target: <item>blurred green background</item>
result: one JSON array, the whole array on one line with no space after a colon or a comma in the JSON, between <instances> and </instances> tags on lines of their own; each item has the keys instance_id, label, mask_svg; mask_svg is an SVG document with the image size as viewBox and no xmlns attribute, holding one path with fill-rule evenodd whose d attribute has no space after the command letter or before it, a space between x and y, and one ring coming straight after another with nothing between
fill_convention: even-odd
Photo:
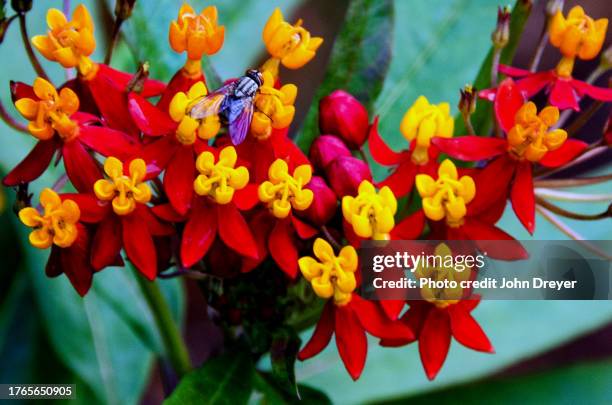
<instances>
[{"instance_id":1,"label":"blurred green background","mask_svg":"<svg viewBox=\"0 0 612 405\"><path fill-rule=\"evenodd\" d=\"M365 370L359 382L352 382L340 362L334 344L312 360L297 365L298 380L324 391L335 403L362 403L390 400L402 401L475 402L488 398L497 403L529 402L606 403L612 398L612 328L612 304L608 302L514 302L492 301L482 303L474 314L496 347L496 355L475 353L453 342L448 360L434 383L426 381L415 345L399 349L384 349L371 341ZM108 269L96 276L93 289L84 300L78 297L64 277L48 280L43 273L47 252L34 249L27 244L27 230L19 224L11 210L14 191L1 188L5 203L0 223L0 383L78 383L77 403L136 403L143 399L146 404L159 401L160 382L152 378L153 357L161 352L160 337L131 273L122 269ZM432 102L449 101L455 113L459 88L473 80L489 48L498 2L489 0L447 0L409 1L395 0L392 28L387 33L393 55L388 74L372 112L381 116L381 133L397 151L406 146L397 128L405 109L422 93ZM321 79L349 1L249 0L219 0L214 2L190 1L196 10L210 4L218 6L220 23L227 27L224 48L209 60L222 79L238 76L248 67L258 65L264 56L260 33L274 7L279 6L289 19L300 16L313 35L323 36L326 41L313 62L297 72L282 71L283 81L297 83L300 90L293 132L298 131ZM133 71L137 61L150 60L152 76L166 81L183 63L183 56L172 53L167 43L168 23L176 16L182 0L141 0L124 28L124 36L112 64L116 67ZM207 357L219 338L206 334L203 303L176 280L161 282L177 319L186 322L188 343L197 362ZM17 24L12 24L0 48L1 99L12 115L17 116L10 102L8 80L32 82L35 76L25 55ZM13 131L0 121L0 169L5 173L23 158L33 145L33 138ZM544 1L535 5L520 45L515 65L525 67L534 47L543 22ZM114 1L85 1L98 23L95 31L99 46L94 58L101 61ZM44 17L47 7L63 8L63 1L36 1L27 17L30 36L45 32ZM610 219L590 223L566 221L588 239L612 239ZM499 225L518 239L530 238L509 210ZM566 237L540 217L534 239L562 239ZM609 4L592 0L581 2L591 16L612 18ZM52 169L31 185L35 195L59 176ZM567 204L580 212L601 212L608 204ZM42 62L56 84L62 81L65 75L58 65ZM547 49L542 66L553 67L557 59L554 49ZM601 131L609 106L595 120L589 131ZM582 188L576 192L610 192L609 184ZM605 162L591 173L610 173L609 155ZM586 73L596 65L597 61L578 66L578 72ZM566 10L574 3L566 2Z\"/></svg>"}]
</instances>

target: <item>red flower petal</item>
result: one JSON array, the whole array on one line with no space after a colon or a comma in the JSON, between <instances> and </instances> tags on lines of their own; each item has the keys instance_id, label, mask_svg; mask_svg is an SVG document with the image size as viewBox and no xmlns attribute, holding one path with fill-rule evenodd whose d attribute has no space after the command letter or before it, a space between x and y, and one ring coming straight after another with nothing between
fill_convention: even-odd
<instances>
[{"instance_id":1,"label":"red flower petal","mask_svg":"<svg viewBox=\"0 0 612 405\"><path fill-rule=\"evenodd\" d=\"M582 95L586 94L592 98L603 101L612 101L612 89L608 88L597 87L585 82L577 80L572 80L572 84L575 90L579 92Z\"/></svg>"},{"instance_id":2,"label":"red flower petal","mask_svg":"<svg viewBox=\"0 0 612 405\"><path fill-rule=\"evenodd\" d=\"M168 204L163 204L155 206L152 209L153 213L158 217L165 221L170 222L182 222L186 221L187 217L178 214L171 204L167 203Z\"/></svg>"},{"instance_id":3,"label":"red flower petal","mask_svg":"<svg viewBox=\"0 0 612 405\"><path fill-rule=\"evenodd\" d=\"M409 310L404 314L400 320L403 323L413 332L412 338L402 337L404 338L386 339L381 340L380 345L386 347L398 347L406 345L415 341L420 333L425 319L432 306L431 304L423 301L411 301Z\"/></svg>"},{"instance_id":4,"label":"red flower petal","mask_svg":"<svg viewBox=\"0 0 612 405\"><path fill-rule=\"evenodd\" d=\"M322 351L329 343L333 334L335 322L334 318L335 314L335 307L331 300L324 305L320 318L310 339L297 355L297 358L303 361L316 355Z\"/></svg>"},{"instance_id":5,"label":"red flower petal","mask_svg":"<svg viewBox=\"0 0 612 405\"><path fill-rule=\"evenodd\" d=\"M135 155L138 145L134 138L127 135L122 132L114 130L109 128L96 126L85 126L80 128L78 140L97 152L105 156L114 156L121 160L126 160Z\"/></svg>"},{"instance_id":6,"label":"red flower petal","mask_svg":"<svg viewBox=\"0 0 612 405\"><path fill-rule=\"evenodd\" d=\"M229 204L217 204L219 235L225 244L241 255L255 259L258 259L257 248L253 236L247 223L234 204Z\"/></svg>"},{"instance_id":7,"label":"red flower petal","mask_svg":"<svg viewBox=\"0 0 612 405\"><path fill-rule=\"evenodd\" d=\"M518 218L531 235L535 228L535 204L534 187L532 177L532 166L530 162L521 162L518 166L511 191L510 197L513 209Z\"/></svg>"},{"instance_id":8,"label":"red flower petal","mask_svg":"<svg viewBox=\"0 0 612 405\"><path fill-rule=\"evenodd\" d=\"M123 82L122 79L126 75L101 64L96 76L85 82L91 93L100 112L110 126L131 135L138 135L138 129L131 118L127 108L127 94L126 89L127 85L127 81Z\"/></svg>"},{"instance_id":9,"label":"red flower petal","mask_svg":"<svg viewBox=\"0 0 612 405\"><path fill-rule=\"evenodd\" d=\"M553 72L549 71L535 73L527 77L521 79L516 82L525 98L529 99L538 93L548 85L552 84L556 80L556 76Z\"/></svg>"},{"instance_id":10,"label":"red flower petal","mask_svg":"<svg viewBox=\"0 0 612 405\"><path fill-rule=\"evenodd\" d=\"M490 201L486 207L472 204L468 204L467 209L467 218L475 218L480 221L490 224L495 224L501 217L504 213L507 201L506 198L500 198L496 200ZM508 189L508 185L506 185L506 190ZM478 188L476 192L478 193Z\"/></svg>"},{"instance_id":11,"label":"red flower petal","mask_svg":"<svg viewBox=\"0 0 612 405\"><path fill-rule=\"evenodd\" d=\"M147 166L147 178L150 179L158 176L162 170L166 168L176 152L182 145L179 144L173 136L165 136L144 146L141 155Z\"/></svg>"},{"instance_id":12,"label":"red flower petal","mask_svg":"<svg viewBox=\"0 0 612 405\"><path fill-rule=\"evenodd\" d=\"M567 79L557 78L552 85L552 87L549 96L549 100L550 104L557 107L562 110L568 109L572 109L576 111L580 111L579 104L580 98L572 86L572 81Z\"/></svg>"},{"instance_id":13,"label":"red flower petal","mask_svg":"<svg viewBox=\"0 0 612 405\"><path fill-rule=\"evenodd\" d=\"M424 214L422 210L418 210L405 218L395 225L391 232L391 238L394 240L413 240L418 238L421 234L424 228L425 224L425 218Z\"/></svg>"},{"instance_id":14,"label":"red flower petal","mask_svg":"<svg viewBox=\"0 0 612 405\"><path fill-rule=\"evenodd\" d=\"M505 79L499 85L494 104L494 107L497 119L502 129L507 132L514 126L516 114L524 103L525 99L515 82L511 79Z\"/></svg>"},{"instance_id":15,"label":"red flower petal","mask_svg":"<svg viewBox=\"0 0 612 405\"><path fill-rule=\"evenodd\" d=\"M129 259L138 270L149 280L154 280L157 275L157 256L154 243L145 219L136 211L131 214L122 217L122 228L123 244L127 255Z\"/></svg>"},{"instance_id":16,"label":"red flower petal","mask_svg":"<svg viewBox=\"0 0 612 405\"><path fill-rule=\"evenodd\" d=\"M245 211L249 210L259 203L258 188L257 184L250 183L244 188L236 191L233 198L233 202L240 210Z\"/></svg>"},{"instance_id":17,"label":"red flower petal","mask_svg":"<svg viewBox=\"0 0 612 405\"><path fill-rule=\"evenodd\" d=\"M62 152L66 173L72 183L79 192L86 193L92 193L94 184L97 180L103 178L101 171L94 159L85 149L81 143L77 141L65 142L62 148Z\"/></svg>"},{"instance_id":18,"label":"red flower petal","mask_svg":"<svg viewBox=\"0 0 612 405\"><path fill-rule=\"evenodd\" d=\"M306 156L302 151L287 135L288 127L284 129L273 129L270 137L268 141L272 147L274 153L274 157L286 160L293 167L306 164L310 164L310 162Z\"/></svg>"},{"instance_id":19,"label":"red flower petal","mask_svg":"<svg viewBox=\"0 0 612 405\"><path fill-rule=\"evenodd\" d=\"M367 353L367 342L366 335L356 315L349 304L344 306L336 306L335 315L335 330L336 342L339 354L349 374L353 380L358 380L364 367Z\"/></svg>"},{"instance_id":20,"label":"red flower petal","mask_svg":"<svg viewBox=\"0 0 612 405\"><path fill-rule=\"evenodd\" d=\"M499 72L512 77L520 77L527 76L533 73L528 70L518 68L504 64L500 64L498 70Z\"/></svg>"},{"instance_id":21,"label":"red flower petal","mask_svg":"<svg viewBox=\"0 0 612 405\"><path fill-rule=\"evenodd\" d=\"M498 138L488 138L477 136L460 136L462 137L450 138L433 137L431 142L442 152L447 154L454 158L466 161L475 161L492 158L506 152L507 143L504 139Z\"/></svg>"},{"instance_id":22,"label":"red flower petal","mask_svg":"<svg viewBox=\"0 0 612 405\"><path fill-rule=\"evenodd\" d=\"M3 184L6 186L15 186L23 182L30 182L41 176L49 165L58 146L58 143L55 138L45 141L39 141L27 156L14 168L9 173L3 180Z\"/></svg>"},{"instance_id":23,"label":"red flower petal","mask_svg":"<svg viewBox=\"0 0 612 405\"><path fill-rule=\"evenodd\" d=\"M92 247L92 253L91 264L96 270L100 270L115 263L121 249L122 243L121 223L118 217L111 212L109 212L103 221L102 220L94 236Z\"/></svg>"},{"instance_id":24,"label":"red flower petal","mask_svg":"<svg viewBox=\"0 0 612 405\"><path fill-rule=\"evenodd\" d=\"M402 197L406 195L412 190L417 172L417 167L409 158L401 163L399 165L387 178L378 184L379 187L387 186L390 187L396 197Z\"/></svg>"},{"instance_id":25,"label":"red flower petal","mask_svg":"<svg viewBox=\"0 0 612 405\"><path fill-rule=\"evenodd\" d=\"M293 231L290 219L286 219L282 220L276 220L275 226L270 234L268 242L268 248L274 260L282 270L284 272L293 279L297 276L298 272L297 262L298 260L298 253L293 238Z\"/></svg>"},{"instance_id":26,"label":"red flower petal","mask_svg":"<svg viewBox=\"0 0 612 405\"><path fill-rule=\"evenodd\" d=\"M361 324L366 331L372 335L382 339L414 339L414 333L405 323L397 321L391 320L380 306L376 302L365 300L355 293L352 298L348 305L352 307L354 312L357 316ZM399 301L402 305L399 310L405 305L405 301Z\"/></svg>"},{"instance_id":27,"label":"red flower petal","mask_svg":"<svg viewBox=\"0 0 612 405\"><path fill-rule=\"evenodd\" d=\"M183 233L181 248L181 259L184 267L190 267L202 259L207 252L215 238L217 231L217 214L215 209L198 198L194 203L194 207L191 211L191 215L186 224Z\"/></svg>"},{"instance_id":28,"label":"red flower petal","mask_svg":"<svg viewBox=\"0 0 612 405\"><path fill-rule=\"evenodd\" d=\"M569 162L578 156L587 148L588 144L578 140L568 138L562 146L555 150L546 153L539 163L544 166L549 167L557 167L562 166Z\"/></svg>"},{"instance_id":29,"label":"red flower petal","mask_svg":"<svg viewBox=\"0 0 612 405\"><path fill-rule=\"evenodd\" d=\"M67 248L60 249L60 261L64 272L79 295L84 296L91 287L94 270L90 263L90 252L89 248L90 240L89 235L85 227L81 224L77 224L78 232L77 238L73 244Z\"/></svg>"},{"instance_id":30,"label":"red flower petal","mask_svg":"<svg viewBox=\"0 0 612 405\"><path fill-rule=\"evenodd\" d=\"M25 83L21 82L10 81L10 90L13 103L20 99L25 98L31 98L29 99L39 100L34 91L32 86Z\"/></svg>"},{"instance_id":31,"label":"red flower petal","mask_svg":"<svg viewBox=\"0 0 612 405\"><path fill-rule=\"evenodd\" d=\"M478 220L474 218L468 218L461 227L463 232L472 240L474 240L480 250L487 253L487 256L500 260L516 260L527 259L529 255L520 242L515 240L513 237L495 226ZM503 243L495 243L495 241L503 241L507 241Z\"/></svg>"},{"instance_id":32,"label":"red flower petal","mask_svg":"<svg viewBox=\"0 0 612 405\"><path fill-rule=\"evenodd\" d=\"M268 253L267 246L267 242L272 228L275 224L275 220L271 218L267 211L262 210L256 213L249 221L249 226L254 237L255 242L257 246L257 253L258 259L254 260L255 259L244 258L242 261L242 265L241 272L248 272L256 267L267 258Z\"/></svg>"},{"instance_id":33,"label":"red flower petal","mask_svg":"<svg viewBox=\"0 0 612 405\"><path fill-rule=\"evenodd\" d=\"M491 208L493 204L501 204L500 200L505 201L508 195L512 178L515 172L517 162L504 154L490 162L487 165L474 180L476 185L476 195L474 199L468 206L471 215L476 216L478 212L483 212Z\"/></svg>"},{"instance_id":34,"label":"red flower petal","mask_svg":"<svg viewBox=\"0 0 612 405\"><path fill-rule=\"evenodd\" d=\"M99 200L92 194L64 193L66 194L60 194L62 201L69 199L75 201L79 207L80 213L79 221L87 223L97 223L102 221L109 212L111 207L107 202L103 202Z\"/></svg>"},{"instance_id":35,"label":"red flower petal","mask_svg":"<svg viewBox=\"0 0 612 405\"><path fill-rule=\"evenodd\" d=\"M313 237L320 232L315 228L306 223L294 216L291 216L291 221L296 232L299 237L304 240L309 239Z\"/></svg>"},{"instance_id":36,"label":"red flower petal","mask_svg":"<svg viewBox=\"0 0 612 405\"><path fill-rule=\"evenodd\" d=\"M152 208L145 205L138 205L136 209L137 213L140 217L147 225L150 234L156 236L168 236L174 234L174 230L173 226L169 224L159 220L157 216L152 213Z\"/></svg>"},{"instance_id":37,"label":"red flower petal","mask_svg":"<svg viewBox=\"0 0 612 405\"><path fill-rule=\"evenodd\" d=\"M422 363L426 374L429 380L433 380L436 376L441 368L447 356L449 350L451 338L451 332L449 316L446 311L434 307L428 314L419 337L419 351Z\"/></svg>"},{"instance_id":38,"label":"red flower petal","mask_svg":"<svg viewBox=\"0 0 612 405\"><path fill-rule=\"evenodd\" d=\"M452 334L458 342L465 346L474 350L491 353L493 353L494 349L485 333L475 319L471 316L467 310L461 306L451 305L448 309L450 320Z\"/></svg>"},{"instance_id":39,"label":"red flower petal","mask_svg":"<svg viewBox=\"0 0 612 405\"><path fill-rule=\"evenodd\" d=\"M379 302L383 310L388 318L392 320L396 320L406 304L404 300L381 300Z\"/></svg>"},{"instance_id":40,"label":"red flower petal","mask_svg":"<svg viewBox=\"0 0 612 405\"><path fill-rule=\"evenodd\" d=\"M189 146L179 146L168 166L164 178L164 188L170 201L179 214L185 214L190 207L193 194L193 185L195 178L195 161L192 148Z\"/></svg>"},{"instance_id":41,"label":"red flower petal","mask_svg":"<svg viewBox=\"0 0 612 405\"><path fill-rule=\"evenodd\" d=\"M145 134L151 136L158 136L168 134L173 134L177 128L177 124L164 112L153 105L143 97L135 93L130 93L128 96L128 108L132 118L140 130Z\"/></svg>"},{"instance_id":42,"label":"red flower petal","mask_svg":"<svg viewBox=\"0 0 612 405\"><path fill-rule=\"evenodd\" d=\"M378 123L379 117L377 116L371 126L368 135L368 147L373 159L378 163L382 165L389 166L394 165L405 159L409 158L405 153L393 151L383 140L378 131Z\"/></svg>"}]
</instances>

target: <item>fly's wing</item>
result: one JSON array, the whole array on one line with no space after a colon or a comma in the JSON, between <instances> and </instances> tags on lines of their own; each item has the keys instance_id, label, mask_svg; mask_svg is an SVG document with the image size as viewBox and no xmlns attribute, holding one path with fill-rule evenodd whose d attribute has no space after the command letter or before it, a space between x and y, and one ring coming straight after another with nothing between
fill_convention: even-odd
<instances>
[{"instance_id":1,"label":"fly's wing","mask_svg":"<svg viewBox=\"0 0 612 405\"><path fill-rule=\"evenodd\" d=\"M232 93L235 85L235 80L224 85L218 89L204 97L204 98L196 103L191 109L189 113L190 116L195 119L202 119L210 116L219 114L221 107L226 96Z\"/></svg>"},{"instance_id":2,"label":"fly's wing","mask_svg":"<svg viewBox=\"0 0 612 405\"><path fill-rule=\"evenodd\" d=\"M229 128L229 134L234 145L237 145L243 142L249 131L253 114L253 98L249 97L244 97L230 106L230 113Z\"/></svg>"}]
</instances>

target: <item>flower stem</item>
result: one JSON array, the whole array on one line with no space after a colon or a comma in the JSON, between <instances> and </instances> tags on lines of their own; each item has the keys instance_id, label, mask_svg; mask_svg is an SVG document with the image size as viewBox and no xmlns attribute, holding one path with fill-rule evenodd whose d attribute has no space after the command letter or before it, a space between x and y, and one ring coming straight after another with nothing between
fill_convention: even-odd
<instances>
[{"instance_id":1,"label":"flower stem","mask_svg":"<svg viewBox=\"0 0 612 405\"><path fill-rule=\"evenodd\" d=\"M110 65L112 57L113 52L118 40L121 26L124 20L118 17L115 20L112 33L104 60L104 64Z\"/></svg>"},{"instance_id":2,"label":"flower stem","mask_svg":"<svg viewBox=\"0 0 612 405\"><path fill-rule=\"evenodd\" d=\"M29 39L29 35L27 31L26 20L26 16L24 13L20 13L19 16L20 29L23 42L27 53L31 63L38 76L48 81L50 81L47 75L35 54L32 47Z\"/></svg>"},{"instance_id":3,"label":"flower stem","mask_svg":"<svg viewBox=\"0 0 612 405\"><path fill-rule=\"evenodd\" d=\"M538 67L545 48L548 40L548 24L546 23L543 28L541 33L537 47L531 59L529 66L529 72L535 72Z\"/></svg>"},{"instance_id":4,"label":"flower stem","mask_svg":"<svg viewBox=\"0 0 612 405\"><path fill-rule=\"evenodd\" d=\"M136 274L136 278L153 315L164 345L167 356L179 378L181 378L192 369L187 348L181 336L179 329L172 316L167 303L157 283L146 280L141 274Z\"/></svg>"},{"instance_id":5,"label":"flower stem","mask_svg":"<svg viewBox=\"0 0 612 405\"><path fill-rule=\"evenodd\" d=\"M461 114L463 121L468 133L468 135L475 135L475 131L471 121L470 114Z\"/></svg>"},{"instance_id":6,"label":"flower stem","mask_svg":"<svg viewBox=\"0 0 612 405\"><path fill-rule=\"evenodd\" d=\"M535 188L534 193L535 191L536 196L560 201L579 202L605 202L612 201L612 194L593 194L575 193L564 191L554 190L543 188Z\"/></svg>"},{"instance_id":7,"label":"flower stem","mask_svg":"<svg viewBox=\"0 0 612 405\"><path fill-rule=\"evenodd\" d=\"M329 231L329 230L324 224L322 227L321 225L321 230L327 240L338 250L342 248L342 247L339 242L335 239Z\"/></svg>"},{"instance_id":8,"label":"flower stem","mask_svg":"<svg viewBox=\"0 0 612 405\"><path fill-rule=\"evenodd\" d=\"M494 47L492 60L491 75L491 87L497 87L498 83L498 72L500 60L502 49L501 47ZM502 137L501 129L497 121L496 115L494 109L492 113L493 115L492 120L494 127L494 134L498 137Z\"/></svg>"},{"instance_id":9,"label":"flower stem","mask_svg":"<svg viewBox=\"0 0 612 405\"><path fill-rule=\"evenodd\" d=\"M598 220L610 217L610 211L608 208L606 211L596 214L582 214L567 210L552 203L540 197L536 197L536 203L552 212L564 217L572 219L581 220Z\"/></svg>"},{"instance_id":10,"label":"flower stem","mask_svg":"<svg viewBox=\"0 0 612 405\"><path fill-rule=\"evenodd\" d=\"M607 253L603 251L597 246L589 242L581 235L562 221L554 214L550 211L542 206L536 205L536 210L546 219L563 233L572 239L578 241L589 250L600 256L609 260L612 260L612 256Z\"/></svg>"},{"instance_id":11,"label":"flower stem","mask_svg":"<svg viewBox=\"0 0 612 405\"><path fill-rule=\"evenodd\" d=\"M534 180L534 186L537 188L558 188L573 187L582 186L601 183L612 180L612 174L606 175L590 177L569 179Z\"/></svg>"}]
</instances>

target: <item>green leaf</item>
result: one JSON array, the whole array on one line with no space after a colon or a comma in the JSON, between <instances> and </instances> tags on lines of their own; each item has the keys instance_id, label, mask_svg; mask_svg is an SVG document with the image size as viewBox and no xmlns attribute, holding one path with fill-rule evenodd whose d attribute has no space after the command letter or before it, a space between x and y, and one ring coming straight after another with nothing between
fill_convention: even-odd
<instances>
[{"instance_id":1,"label":"green leaf","mask_svg":"<svg viewBox=\"0 0 612 405\"><path fill-rule=\"evenodd\" d=\"M333 46L331 57L324 80L318 89L296 141L302 150L307 152L313 140L318 134L318 107L320 99L337 89L342 89L352 94L363 103L367 108L371 107L380 92L389 67L391 52L391 33L393 29L393 20L394 8L392 0L351 0L344 23Z\"/></svg>"},{"instance_id":2,"label":"green leaf","mask_svg":"<svg viewBox=\"0 0 612 405\"><path fill-rule=\"evenodd\" d=\"M555 403L567 404L578 403L608 403L612 395L612 361L607 360L601 362L581 364L545 372L511 378L486 380L486 381L458 386L429 394L382 402L384 404L425 403L445 404L470 403L480 403L484 399L495 399L495 404L530 404Z\"/></svg>"},{"instance_id":3,"label":"green leaf","mask_svg":"<svg viewBox=\"0 0 612 405\"><path fill-rule=\"evenodd\" d=\"M191 372L184 377L170 397L163 403L167 405L182 404L242 404L248 401L253 389L255 370L249 353L235 348L229 348L225 354L209 360L200 368Z\"/></svg>"},{"instance_id":4,"label":"green leaf","mask_svg":"<svg viewBox=\"0 0 612 405\"><path fill-rule=\"evenodd\" d=\"M317 357L297 365L296 372L299 382L308 384L327 393L334 403L362 403L390 397L412 395L478 379L495 373L515 363L551 349L612 321L612 307L605 301L484 301L474 310L474 316L490 339L495 348L496 354L484 354L467 349L456 342L452 343L449 355L440 373L433 382L428 381L421 365L417 345L413 344L402 348L382 348L376 339L369 340L367 360L362 377L354 384L343 366L333 343ZM349 385L351 389L337 389ZM309 331L303 338L311 336Z\"/></svg>"},{"instance_id":5,"label":"green leaf","mask_svg":"<svg viewBox=\"0 0 612 405\"><path fill-rule=\"evenodd\" d=\"M299 392L296 384L295 373L295 362L300 346L301 341L299 337L292 328L282 328L275 332L272 337L272 343L270 349L270 356L272 368L272 376L280 387L282 387L291 395L299 396Z\"/></svg>"},{"instance_id":6,"label":"green leaf","mask_svg":"<svg viewBox=\"0 0 612 405\"><path fill-rule=\"evenodd\" d=\"M459 96L459 90L465 84L473 80L490 46L490 34L495 27L497 3L489 0L432 0L415 2L395 0L396 23L393 29L393 56L383 89L375 105L375 111L380 117L379 129L382 137L395 150L407 149L408 144L399 131L400 122L405 112L421 94L426 96L431 103L449 102L455 112ZM375 177L379 180L388 172L379 166L373 166Z\"/></svg>"},{"instance_id":7,"label":"green leaf","mask_svg":"<svg viewBox=\"0 0 612 405\"><path fill-rule=\"evenodd\" d=\"M268 373L258 373L255 374L254 383L255 392L252 397L255 403L270 405L276 405L296 403L296 398L280 389L274 384L273 377ZM298 384L298 389L300 393L300 402L307 404L331 404L330 399L322 392L306 385Z\"/></svg>"},{"instance_id":8,"label":"green leaf","mask_svg":"<svg viewBox=\"0 0 612 405\"><path fill-rule=\"evenodd\" d=\"M532 3L521 0L517 0L511 14L510 25L510 35L508 45L501 51L500 60L500 64L511 64L517 49L526 23L532 9ZM476 112L471 116L472 124L477 135L486 136L491 128L492 124L492 103L482 100L478 100ZM491 87L491 72L493 52L492 46L482 64L473 84L477 90L481 90ZM460 114L455 118L455 134L460 135L468 134Z\"/></svg>"}]
</instances>

